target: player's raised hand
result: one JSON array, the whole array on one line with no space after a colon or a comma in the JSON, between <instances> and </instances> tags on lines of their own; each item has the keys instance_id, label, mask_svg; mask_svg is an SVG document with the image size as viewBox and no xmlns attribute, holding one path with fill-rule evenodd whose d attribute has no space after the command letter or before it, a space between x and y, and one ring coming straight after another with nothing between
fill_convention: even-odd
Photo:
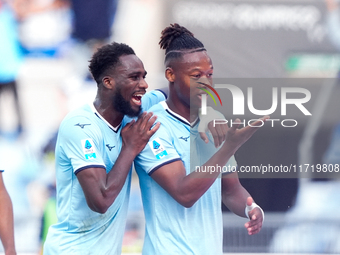
<instances>
[{"instance_id":1,"label":"player's raised hand","mask_svg":"<svg viewBox=\"0 0 340 255\"><path fill-rule=\"evenodd\" d=\"M228 146L228 147L233 149L235 153L236 152L240 146L246 142L262 125L268 118L269 120L269 116L265 116L250 124L252 125L250 126L248 125L244 127L239 129L238 127L239 127L241 123L239 119L236 119L228 130L226 134L226 138L224 146Z\"/></svg>"},{"instance_id":2,"label":"player's raised hand","mask_svg":"<svg viewBox=\"0 0 340 255\"><path fill-rule=\"evenodd\" d=\"M144 112L139 116L137 121L133 120L129 123L122 129L121 134L123 142L123 147L127 148L137 155L142 151L152 135L157 131L160 126L160 122L154 124L158 116L153 116L152 112L148 113Z\"/></svg>"},{"instance_id":3,"label":"player's raised hand","mask_svg":"<svg viewBox=\"0 0 340 255\"><path fill-rule=\"evenodd\" d=\"M245 223L245 227L247 230L249 235L253 235L259 233L260 229L261 230L264 218L264 214L262 210L259 206L255 204L252 198L253 197L248 197L246 203L246 213L249 215L247 215L250 220L249 222Z\"/></svg>"},{"instance_id":4,"label":"player's raised hand","mask_svg":"<svg viewBox=\"0 0 340 255\"><path fill-rule=\"evenodd\" d=\"M208 137L206 133L206 132L210 131L211 135L212 135L214 140L214 144L216 148L218 147L224 142L228 128L227 122L223 114L213 109L212 107L208 106L206 110L208 112L204 115L202 114L200 109L199 114L200 122L198 127L198 131L202 140L206 143L210 142L209 141ZM214 120L219 120L219 121L218 125L214 125ZM224 120L224 124L221 123L222 120Z\"/></svg>"}]
</instances>

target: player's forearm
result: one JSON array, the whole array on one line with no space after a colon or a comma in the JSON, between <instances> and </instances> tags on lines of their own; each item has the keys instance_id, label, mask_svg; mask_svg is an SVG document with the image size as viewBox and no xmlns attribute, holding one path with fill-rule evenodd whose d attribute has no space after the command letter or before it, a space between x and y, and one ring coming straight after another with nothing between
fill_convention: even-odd
<instances>
[{"instance_id":1,"label":"player's forearm","mask_svg":"<svg viewBox=\"0 0 340 255\"><path fill-rule=\"evenodd\" d=\"M14 244L13 245L6 249L5 247L5 255L16 255L17 254L15 249Z\"/></svg>"},{"instance_id":2,"label":"player's forearm","mask_svg":"<svg viewBox=\"0 0 340 255\"><path fill-rule=\"evenodd\" d=\"M183 206L189 208L193 206L200 198L210 187L214 182L216 179L218 175L215 173L207 177L194 177L189 175L185 176L178 186L175 196L173 196L177 202L181 204Z\"/></svg>"},{"instance_id":3,"label":"player's forearm","mask_svg":"<svg viewBox=\"0 0 340 255\"><path fill-rule=\"evenodd\" d=\"M116 161L110 172L109 172L107 176L106 183L107 191L112 193L112 194L116 196L118 195L126 180L128 174L131 169L132 163L136 156L134 152L133 154L129 149L122 148L121 152Z\"/></svg>"},{"instance_id":4,"label":"player's forearm","mask_svg":"<svg viewBox=\"0 0 340 255\"><path fill-rule=\"evenodd\" d=\"M14 255L16 254L15 250L14 239L13 213L12 203L8 194L6 190L4 194L3 190L1 193L0 202L1 206L0 207L0 238L2 242L5 251L5 255Z\"/></svg>"},{"instance_id":5,"label":"player's forearm","mask_svg":"<svg viewBox=\"0 0 340 255\"><path fill-rule=\"evenodd\" d=\"M191 207L211 186L220 175L219 171L212 172L210 171L195 171L190 174L184 177L182 181L180 181L179 189L179 195L177 201L181 201L179 202L186 207ZM231 156L235 153L230 147L225 146L218 151L203 165L200 167L205 169L211 166L220 166L221 168L226 165Z\"/></svg>"},{"instance_id":6,"label":"player's forearm","mask_svg":"<svg viewBox=\"0 0 340 255\"><path fill-rule=\"evenodd\" d=\"M97 182L99 185L97 191L90 194L90 196L87 200L89 207L94 211L100 213L105 213L110 206L112 205L119 194L125 183L127 177L131 168L135 156L136 155L129 150L122 148L122 149L114 165L109 173L105 175L104 180Z\"/></svg>"},{"instance_id":7,"label":"player's forearm","mask_svg":"<svg viewBox=\"0 0 340 255\"><path fill-rule=\"evenodd\" d=\"M246 201L247 199L250 195L247 191L243 186L240 185L231 190L225 191L225 190L222 186L222 201L225 206L232 212L239 216L244 217L246 217L245 212Z\"/></svg>"}]
</instances>

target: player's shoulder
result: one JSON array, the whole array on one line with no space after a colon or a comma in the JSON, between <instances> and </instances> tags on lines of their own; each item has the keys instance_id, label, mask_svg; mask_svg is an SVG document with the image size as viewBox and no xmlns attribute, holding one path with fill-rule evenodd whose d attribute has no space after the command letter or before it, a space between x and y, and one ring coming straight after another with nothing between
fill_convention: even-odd
<instances>
[{"instance_id":1,"label":"player's shoulder","mask_svg":"<svg viewBox=\"0 0 340 255\"><path fill-rule=\"evenodd\" d=\"M152 112L154 116L155 114L157 117L158 121L162 120L162 122L166 122L169 121L169 115L167 111L166 112L167 106L165 101L162 101L152 106L147 112Z\"/></svg>"},{"instance_id":2,"label":"player's shoulder","mask_svg":"<svg viewBox=\"0 0 340 255\"><path fill-rule=\"evenodd\" d=\"M160 102L156 104L155 104L147 110L149 111L147 112L151 112L155 113L155 112L159 113L163 113L165 111L164 106L163 106L165 102L163 101L161 102Z\"/></svg>"},{"instance_id":3,"label":"player's shoulder","mask_svg":"<svg viewBox=\"0 0 340 255\"><path fill-rule=\"evenodd\" d=\"M146 93L144 96L149 97L156 97L160 100L164 100L167 99L167 96L165 92L164 92L160 89L154 89L156 90L152 90Z\"/></svg>"},{"instance_id":4,"label":"player's shoulder","mask_svg":"<svg viewBox=\"0 0 340 255\"><path fill-rule=\"evenodd\" d=\"M159 90L153 90L151 91L146 93L142 98L142 107L143 111L147 111L154 105L160 102L165 100L166 98L166 94Z\"/></svg>"},{"instance_id":5,"label":"player's shoulder","mask_svg":"<svg viewBox=\"0 0 340 255\"><path fill-rule=\"evenodd\" d=\"M83 106L73 110L67 114L64 118L61 123L60 128L72 126L77 126L82 127L91 125L93 121L93 116L95 116L95 115L90 105L86 104L88 105L83 105Z\"/></svg>"}]
</instances>

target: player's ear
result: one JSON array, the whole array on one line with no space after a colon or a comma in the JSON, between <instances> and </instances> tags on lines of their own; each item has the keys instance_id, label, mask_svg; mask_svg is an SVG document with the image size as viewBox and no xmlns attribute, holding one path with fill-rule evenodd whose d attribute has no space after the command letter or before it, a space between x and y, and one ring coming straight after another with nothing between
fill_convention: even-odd
<instances>
[{"instance_id":1,"label":"player's ear","mask_svg":"<svg viewBox=\"0 0 340 255\"><path fill-rule=\"evenodd\" d=\"M165 75L166 79L170 82L174 82L175 80L175 75L173 69L171 67L167 67L165 71Z\"/></svg>"},{"instance_id":2,"label":"player's ear","mask_svg":"<svg viewBox=\"0 0 340 255\"><path fill-rule=\"evenodd\" d=\"M103 86L109 89L112 89L113 88L115 83L114 80L115 79L111 79L113 78L109 76L105 76L102 78L102 82Z\"/></svg>"}]
</instances>

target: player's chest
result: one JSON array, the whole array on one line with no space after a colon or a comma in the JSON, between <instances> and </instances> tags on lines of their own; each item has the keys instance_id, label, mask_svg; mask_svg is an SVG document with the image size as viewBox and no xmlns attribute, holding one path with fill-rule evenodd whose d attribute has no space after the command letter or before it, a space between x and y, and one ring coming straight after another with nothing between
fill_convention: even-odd
<instances>
[{"instance_id":1,"label":"player's chest","mask_svg":"<svg viewBox=\"0 0 340 255\"><path fill-rule=\"evenodd\" d=\"M170 130L172 131L173 142L172 140L173 145L183 162L188 162L190 157L190 140L191 142L190 128L183 126Z\"/></svg>"},{"instance_id":2,"label":"player's chest","mask_svg":"<svg viewBox=\"0 0 340 255\"><path fill-rule=\"evenodd\" d=\"M104 162L107 167L111 168L116 161L118 157L121 150L122 144L122 139L120 135L120 132L110 132L103 134L103 138L101 142L100 149L101 150Z\"/></svg>"}]
</instances>

